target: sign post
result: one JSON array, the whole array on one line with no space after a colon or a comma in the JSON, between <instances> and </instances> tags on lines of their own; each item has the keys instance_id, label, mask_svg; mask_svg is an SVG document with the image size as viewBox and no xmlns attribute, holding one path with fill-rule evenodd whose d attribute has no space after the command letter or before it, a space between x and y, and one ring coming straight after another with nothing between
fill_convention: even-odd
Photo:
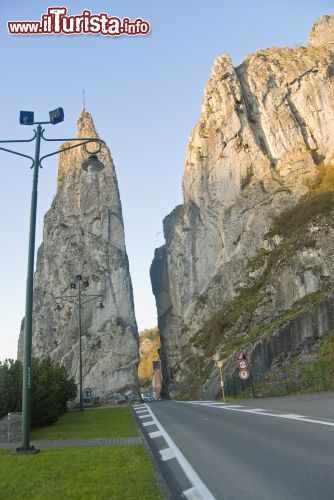
<instances>
[{"instance_id":1,"label":"sign post","mask_svg":"<svg viewBox=\"0 0 334 500\"><path fill-rule=\"evenodd\" d=\"M243 382L244 388L244 392L246 389L246 380L250 377L250 373L247 368L249 364L248 359L246 354L242 349L238 354L237 359L237 363L236 363L239 370L239 377Z\"/></svg>"},{"instance_id":2,"label":"sign post","mask_svg":"<svg viewBox=\"0 0 334 500\"><path fill-rule=\"evenodd\" d=\"M217 361L217 365L220 371L220 380L222 392L224 404L226 402L225 399L224 383L223 378L222 370L223 366L223 362L224 361L221 360Z\"/></svg>"}]
</instances>

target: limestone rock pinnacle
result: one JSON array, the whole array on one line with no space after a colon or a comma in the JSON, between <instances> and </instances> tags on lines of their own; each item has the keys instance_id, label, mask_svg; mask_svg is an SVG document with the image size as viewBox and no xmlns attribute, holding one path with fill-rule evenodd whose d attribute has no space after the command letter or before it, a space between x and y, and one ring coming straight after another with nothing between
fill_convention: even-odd
<instances>
[{"instance_id":1,"label":"limestone rock pinnacle","mask_svg":"<svg viewBox=\"0 0 334 500\"><path fill-rule=\"evenodd\" d=\"M95 299L83 305L82 322L83 386L90 390L95 401L105 401L112 392L137 391L138 387L137 375L138 355L138 334L134 311L132 287L125 244L121 204L114 165L108 147L104 145L98 155L105 168L98 174L90 174L82 170L81 165L88 154L83 147L61 152L58 157L57 192L50 209L46 214L44 220L43 242L38 250L34 285L33 338L33 356L40 357L49 355L55 360L62 363L79 382L78 305L61 299L62 311L55 311L55 297L73 296L71 300L75 301L76 291L69 288L78 273L89 281L89 287L83 294L103 295L104 310L97 309L99 302ZM84 110L78 120L77 137L92 137L97 136L92 117ZM23 339L20 335L18 357L22 357ZM89 150L97 147L93 144L89 144Z\"/></svg>"},{"instance_id":2,"label":"limestone rock pinnacle","mask_svg":"<svg viewBox=\"0 0 334 500\"><path fill-rule=\"evenodd\" d=\"M173 396L178 391L186 391L195 379L201 381L200 393L191 396L210 399L219 393L220 387L214 360L231 354L233 347L249 341L250 334L290 309L306 295L319 292L330 281L333 287L334 256L332 224L328 226L328 234L317 226L317 236L310 239L314 245L304 248L301 241L299 251L282 253L282 259L272 273L265 274L266 257L280 240L268 240L276 216L288 209L292 210L303 197L309 194L311 182L323 167L330 168L334 159L334 89L333 50L334 16L325 16L313 27L308 47L282 48L274 47L249 54L236 69L227 53L216 60L205 89L201 115L191 135L186 154L183 181L183 203L164 219L165 245L156 250L151 269L151 279L157 305L165 389ZM310 327L286 333L286 344L294 354L313 345L328 327L315 322ZM283 344L267 338L264 343L257 342L257 364L268 369ZM233 320L229 324L226 318L228 313ZM257 290L249 284L259 283Z\"/></svg>"},{"instance_id":3,"label":"limestone rock pinnacle","mask_svg":"<svg viewBox=\"0 0 334 500\"><path fill-rule=\"evenodd\" d=\"M318 22L313 25L309 38L308 43L309 46L318 47L325 44L334 44L334 15L323 15Z\"/></svg>"}]
</instances>

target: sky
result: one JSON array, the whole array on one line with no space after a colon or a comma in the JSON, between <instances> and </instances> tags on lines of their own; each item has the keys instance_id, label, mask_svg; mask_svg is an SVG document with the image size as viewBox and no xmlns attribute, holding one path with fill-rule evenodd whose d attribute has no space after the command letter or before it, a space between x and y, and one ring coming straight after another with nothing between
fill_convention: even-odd
<instances>
[{"instance_id":1,"label":"sky","mask_svg":"<svg viewBox=\"0 0 334 500\"><path fill-rule=\"evenodd\" d=\"M76 121L83 107L82 88L86 91L86 110L92 114L98 133L108 144L115 164L122 203L126 242L134 293L136 318L140 330L157 325L155 302L151 289L149 270L155 249L163 244L162 219L182 202L182 180L184 159L189 136L199 116L204 86L209 76L214 59L225 52L229 53L236 67L250 51L271 46L305 45L312 24L323 14L334 13L333 2L328 0L204 0L136 0L94 1L60 0L56 2L13 0L0 2L1 85L0 102L0 140L31 138L33 133L31 127L19 125L19 110L34 110L36 120L47 120L49 111L60 106L65 109L65 122L45 127L47 137L61 138L74 137L76 130ZM28 160L0 151L0 359L15 358L20 325L24 312L32 172ZM104 37L100 35L49 35L13 36L7 32L7 20L37 20L54 4L68 9L70 15L80 15L83 9L90 9L94 13L106 12L111 16L145 19L150 22L152 32L146 37ZM43 216L50 207L56 188L56 160L54 156L46 161L40 173L36 249L42 241ZM33 156L33 143L13 145L14 149ZM43 142L42 153L53 151Z\"/></svg>"}]
</instances>

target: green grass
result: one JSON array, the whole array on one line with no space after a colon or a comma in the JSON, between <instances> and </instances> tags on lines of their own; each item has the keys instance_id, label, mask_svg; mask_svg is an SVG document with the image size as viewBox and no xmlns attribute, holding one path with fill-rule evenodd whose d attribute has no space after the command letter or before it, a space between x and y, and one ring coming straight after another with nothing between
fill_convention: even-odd
<instances>
[{"instance_id":1,"label":"green grass","mask_svg":"<svg viewBox=\"0 0 334 500\"><path fill-rule=\"evenodd\" d=\"M134 437L139 435L135 427L132 416L128 407L113 407L102 409L90 409L83 412L76 411L67 413L60 417L56 423L51 426L35 429L31 432L31 438L35 440L71 439L90 438L119 437Z\"/></svg>"},{"instance_id":2,"label":"green grass","mask_svg":"<svg viewBox=\"0 0 334 500\"><path fill-rule=\"evenodd\" d=\"M94 499L98 500L111 499L119 500L136 498L158 500L163 498L155 477L152 467L143 446L133 446L96 447L88 448L70 448L51 450L44 450L39 454L27 456L14 456L7 450L0 450L0 499L24 499L45 500L51 498L55 500L61 500Z\"/></svg>"}]
</instances>

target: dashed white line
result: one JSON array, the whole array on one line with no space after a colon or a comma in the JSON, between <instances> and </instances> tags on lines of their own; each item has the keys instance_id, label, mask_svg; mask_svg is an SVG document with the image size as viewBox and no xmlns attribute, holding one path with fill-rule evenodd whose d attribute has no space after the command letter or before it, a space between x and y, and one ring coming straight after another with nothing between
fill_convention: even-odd
<instances>
[{"instance_id":1,"label":"dashed white line","mask_svg":"<svg viewBox=\"0 0 334 500\"><path fill-rule=\"evenodd\" d=\"M169 447L164 449L163 449L159 451L159 452L161 456L162 461L166 461L175 458L175 454L171 448Z\"/></svg>"},{"instance_id":2,"label":"dashed white line","mask_svg":"<svg viewBox=\"0 0 334 500\"><path fill-rule=\"evenodd\" d=\"M185 491L188 492L192 492L192 496L188 496L187 498L195 500L215 500L214 496L213 496L204 483L200 478L191 465L171 438L167 432L157 419L152 411L150 407L146 406L149 412L153 422L161 433L162 436L165 440L168 446L165 450L161 450L165 457L173 451L173 457L170 458L176 458L184 473L193 487Z\"/></svg>"},{"instance_id":3,"label":"dashed white line","mask_svg":"<svg viewBox=\"0 0 334 500\"><path fill-rule=\"evenodd\" d=\"M202 498L199 494L196 488L194 487L187 490L183 491L183 496L184 496L189 500L198 500Z\"/></svg>"},{"instance_id":4,"label":"dashed white line","mask_svg":"<svg viewBox=\"0 0 334 500\"><path fill-rule=\"evenodd\" d=\"M146 427L146 426L150 426L155 424L156 423L152 420L150 420L150 421L142 423L142 425Z\"/></svg>"},{"instance_id":5,"label":"dashed white line","mask_svg":"<svg viewBox=\"0 0 334 500\"><path fill-rule=\"evenodd\" d=\"M152 439L159 437L163 436L162 435L161 431L153 431L155 432L148 433L149 437Z\"/></svg>"}]
</instances>

